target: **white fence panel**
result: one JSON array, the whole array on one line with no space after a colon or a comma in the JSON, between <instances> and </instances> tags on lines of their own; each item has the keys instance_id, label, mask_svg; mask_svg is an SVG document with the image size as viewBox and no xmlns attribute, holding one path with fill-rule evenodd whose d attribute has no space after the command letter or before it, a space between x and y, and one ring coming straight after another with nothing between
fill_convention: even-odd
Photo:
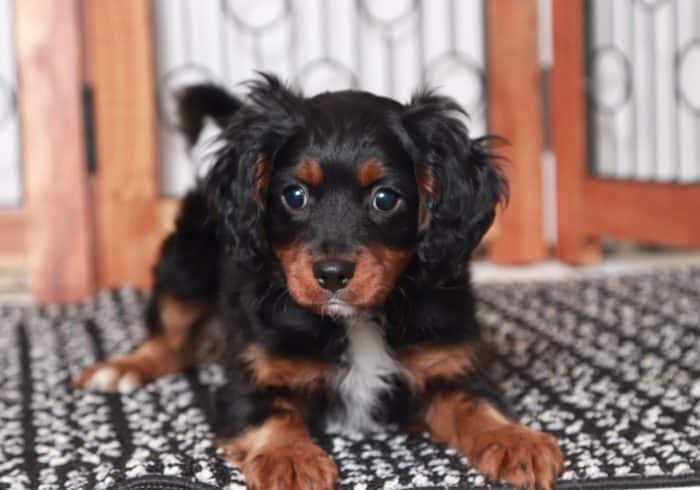
<instances>
[{"instance_id":1,"label":"white fence panel","mask_svg":"<svg viewBox=\"0 0 700 490\"><path fill-rule=\"evenodd\" d=\"M13 44L13 0L0 0L0 208L15 207L21 205L22 193L20 151L19 126L17 117L15 59Z\"/></svg>"},{"instance_id":2,"label":"white fence panel","mask_svg":"<svg viewBox=\"0 0 700 490\"><path fill-rule=\"evenodd\" d=\"M594 173L604 177L659 182L700 183L700 0L649 1L645 0L588 0L589 14L588 24L589 88L592 100L590 125Z\"/></svg>"},{"instance_id":3,"label":"white fence panel","mask_svg":"<svg viewBox=\"0 0 700 490\"><path fill-rule=\"evenodd\" d=\"M211 80L240 92L239 83L254 76L254 70L271 71L300 86L309 94L351 87L360 88L406 100L415 89L426 83L456 97L472 115L470 126L474 134L485 133L485 64L483 8L481 0L154 0L156 57L160 121L161 188L164 195L180 195L192 184L194 173L193 164L184 149L184 142L174 129L172 95L177 88L196 81Z\"/></svg>"}]
</instances>

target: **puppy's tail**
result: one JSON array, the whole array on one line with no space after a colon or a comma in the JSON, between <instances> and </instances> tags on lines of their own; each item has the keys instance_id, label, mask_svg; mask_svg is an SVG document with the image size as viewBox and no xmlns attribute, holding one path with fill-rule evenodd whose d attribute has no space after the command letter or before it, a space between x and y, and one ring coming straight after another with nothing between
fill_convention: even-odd
<instances>
[{"instance_id":1,"label":"puppy's tail","mask_svg":"<svg viewBox=\"0 0 700 490\"><path fill-rule=\"evenodd\" d=\"M195 145L203 128L205 116L211 117L219 127L224 128L230 119L243 105L242 101L221 87L213 84L199 84L186 87L177 94L177 105L180 128L190 147Z\"/></svg>"}]
</instances>

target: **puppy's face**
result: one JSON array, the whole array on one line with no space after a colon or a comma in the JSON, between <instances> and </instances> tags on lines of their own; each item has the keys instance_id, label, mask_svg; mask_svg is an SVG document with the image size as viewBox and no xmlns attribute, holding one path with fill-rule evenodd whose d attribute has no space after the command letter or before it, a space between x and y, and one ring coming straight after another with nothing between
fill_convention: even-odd
<instances>
[{"instance_id":1,"label":"puppy's face","mask_svg":"<svg viewBox=\"0 0 700 490\"><path fill-rule=\"evenodd\" d=\"M389 101L364 94L353 94L342 97L329 95L309 100L310 112L306 127L283 147L273 164L266 196L266 235L284 273L290 294L301 305L318 313L339 316L351 314L356 310L380 306L415 253L419 229L418 221L420 197L412 159L386 125L386 112L396 108ZM372 103L385 106L378 110L371 110Z\"/></svg>"},{"instance_id":2,"label":"puppy's face","mask_svg":"<svg viewBox=\"0 0 700 490\"><path fill-rule=\"evenodd\" d=\"M252 86L249 104L238 112L223 134L226 145L208 177L208 185L228 233L235 260L242 266L255 271L272 261L282 270L288 291L297 303L317 313L345 317L359 310L380 307L410 264L412 281L430 287L464 277L465 262L494 218L496 204L505 196L505 182L480 140L471 140L462 121L459 106L450 99L425 92L404 105L390 99L356 91L328 93L307 99L283 86L276 78L268 77Z\"/></svg>"}]
</instances>

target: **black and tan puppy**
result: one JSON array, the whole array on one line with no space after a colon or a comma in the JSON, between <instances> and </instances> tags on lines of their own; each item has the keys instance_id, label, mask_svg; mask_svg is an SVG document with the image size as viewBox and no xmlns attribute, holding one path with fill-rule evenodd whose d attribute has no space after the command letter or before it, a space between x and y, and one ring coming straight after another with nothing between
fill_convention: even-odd
<instances>
[{"instance_id":1,"label":"black and tan puppy","mask_svg":"<svg viewBox=\"0 0 700 490\"><path fill-rule=\"evenodd\" d=\"M131 390L162 375L179 371L208 356L229 367L231 381L218 395L220 444L230 460L239 465L250 485L259 489L334 488L337 478L336 464L313 440L314 431L330 426L362 431L375 430L390 422L412 430L427 430L435 440L461 450L484 475L530 488L552 488L564 464L555 439L515 423L479 373L480 338L467 267L469 256L493 221L497 205L505 198L507 185L487 149L488 139L471 139L462 120L464 113L454 100L425 91L405 105L364 92L342 91L306 98L268 75L253 83L244 102L213 86L192 87L180 99L185 129L194 142L204 116L212 115L224 128L220 138L224 145L206 179L184 199L176 231L165 241L155 273L155 291L146 317L152 333L134 353L86 370L76 382L79 387L107 390Z\"/></svg>"}]
</instances>

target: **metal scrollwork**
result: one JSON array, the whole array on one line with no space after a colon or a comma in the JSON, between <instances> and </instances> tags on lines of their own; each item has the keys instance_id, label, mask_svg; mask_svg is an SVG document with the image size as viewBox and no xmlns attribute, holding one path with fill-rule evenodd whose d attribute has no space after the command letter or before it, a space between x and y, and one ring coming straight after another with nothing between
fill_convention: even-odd
<instances>
[{"instance_id":1,"label":"metal scrollwork","mask_svg":"<svg viewBox=\"0 0 700 490\"><path fill-rule=\"evenodd\" d=\"M205 66L193 63L188 63L183 65L177 66L171 69L161 77L158 89L158 114L160 123L170 131L177 131L179 127L176 111L175 98L179 90L188 85L198 83L211 82L215 81L214 77L211 71Z\"/></svg>"},{"instance_id":2,"label":"metal scrollwork","mask_svg":"<svg viewBox=\"0 0 700 490\"><path fill-rule=\"evenodd\" d=\"M0 77L0 128L9 123L11 119L15 116L16 110L16 99L14 87L7 81Z\"/></svg>"},{"instance_id":3,"label":"metal scrollwork","mask_svg":"<svg viewBox=\"0 0 700 490\"><path fill-rule=\"evenodd\" d=\"M465 80L470 80L469 84L476 87L476 93L471 95L468 100L464 100L461 94L453 94L470 113L476 112L482 110L485 106L485 98L486 74L482 66L477 62L465 54L455 51L450 51L433 60L425 69L424 76L427 80L432 80L435 85L445 84L445 80L448 80L460 73L466 74Z\"/></svg>"},{"instance_id":4,"label":"metal scrollwork","mask_svg":"<svg viewBox=\"0 0 700 490\"><path fill-rule=\"evenodd\" d=\"M591 55L592 69L591 80L588 86L592 103L595 109L610 114L618 113L630 100L633 88L631 71L632 69L630 61L623 51L616 47L611 45L605 45L594 49ZM606 60L611 60L618 68L623 75L622 80L617 81L622 84L621 96L617 100L607 101L603 97L601 88L597 86L596 79L596 71L603 71L598 69Z\"/></svg>"},{"instance_id":5,"label":"metal scrollwork","mask_svg":"<svg viewBox=\"0 0 700 490\"><path fill-rule=\"evenodd\" d=\"M700 94L697 98L695 102L691 99L686 87L683 83L683 75L690 56L695 52L697 52L698 61L700 61L700 38L695 38L686 43L678 52L674 61L675 68L677 75L675 78L676 82L675 87L676 98L682 103L684 107L693 113L696 117L700 117ZM694 68L700 71L700 64ZM695 90L700 92L700 88L694 86Z\"/></svg>"},{"instance_id":6,"label":"metal scrollwork","mask_svg":"<svg viewBox=\"0 0 700 490\"><path fill-rule=\"evenodd\" d=\"M272 15L263 18L259 20L253 20L241 12L238 3L234 0L221 0L221 8L225 15L232 19L237 26L256 35L261 35L263 32L273 28L289 17L292 11L292 7L291 0L266 0L260 5L274 5L275 7L272 11Z\"/></svg>"}]
</instances>

